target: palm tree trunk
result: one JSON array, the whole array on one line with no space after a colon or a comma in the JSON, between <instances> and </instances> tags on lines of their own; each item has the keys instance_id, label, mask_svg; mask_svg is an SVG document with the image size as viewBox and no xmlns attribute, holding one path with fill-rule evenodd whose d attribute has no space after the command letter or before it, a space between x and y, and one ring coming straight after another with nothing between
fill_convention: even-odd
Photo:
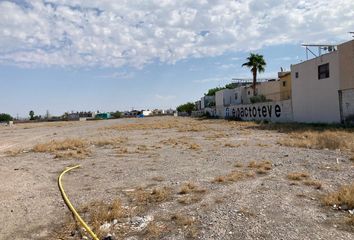
<instances>
[{"instance_id":1,"label":"palm tree trunk","mask_svg":"<svg viewBox=\"0 0 354 240\"><path fill-rule=\"evenodd\" d=\"M256 86L257 76L257 70L255 67L253 70L253 86L252 84L253 90L253 96L256 96L257 94Z\"/></svg>"}]
</instances>

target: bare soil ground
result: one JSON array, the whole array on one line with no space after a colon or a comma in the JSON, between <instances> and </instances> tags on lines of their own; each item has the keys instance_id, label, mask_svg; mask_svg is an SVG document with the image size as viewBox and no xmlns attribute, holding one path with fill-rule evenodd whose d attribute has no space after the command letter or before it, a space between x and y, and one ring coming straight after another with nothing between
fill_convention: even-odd
<instances>
[{"instance_id":1,"label":"bare soil ground","mask_svg":"<svg viewBox=\"0 0 354 240\"><path fill-rule=\"evenodd\" d=\"M81 164L81 168L65 175L63 184L69 197L88 223L101 238L111 234L118 239L354 239L354 220L348 212L352 206L326 206L333 204L322 200L325 196L345 185L354 184L353 145L354 134L352 129L330 129L326 131L288 127L266 126L254 123L231 122L223 120L199 120L187 118L159 117L153 118L81 122L24 124L0 128L0 239L84 239L85 232L76 225L60 194L57 184L58 175L68 166Z\"/></svg>"}]
</instances>

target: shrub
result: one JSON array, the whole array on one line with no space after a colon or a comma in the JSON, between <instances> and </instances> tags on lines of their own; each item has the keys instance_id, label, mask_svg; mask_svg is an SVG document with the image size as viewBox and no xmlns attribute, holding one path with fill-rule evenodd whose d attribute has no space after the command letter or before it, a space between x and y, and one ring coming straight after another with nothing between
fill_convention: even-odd
<instances>
[{"instance_id":1,"label":"shrub","mask_svg":"<svg viewBox=\"0 0 354 240\"><path fill-rule=\"evenodd\" d=\"M0 122L6 122L14 120L13 119L11 115L5 113L1 113L0 116Z\"/></svg>"},{"instance_id":2,"label":"shrub","mask_svg":"<svg viewBox=\"0 0 354 240\"><path fill-rule=\"evenodd\" d=\"M186 113L191 114L192 111L195 110L195 104L190 102L189 102L185 104L183 104L177 107L177 111L180 112L188 112Z\"/></svg>"}]
</instances>

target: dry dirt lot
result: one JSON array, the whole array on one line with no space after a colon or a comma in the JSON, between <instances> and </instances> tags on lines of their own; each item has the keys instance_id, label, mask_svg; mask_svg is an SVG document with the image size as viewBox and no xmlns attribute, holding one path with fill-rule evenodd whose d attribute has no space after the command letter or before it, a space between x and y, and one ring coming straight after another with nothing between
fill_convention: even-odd
<instances>
[{"instance_id":1,"label":"dry dirt lot","mask_svg":"<svg viewBox=\"0 0 354 240\"><path fill-rule=\"evenodd\" d=\"M247 123L221 120L200 120L187 118L159 117L154 118L77 122L22 124L11 127L0 126L0 239L91 239L74 221L60 194L57 183L58 175L68 166L80 164L81 168L72 171L64 176L63 184L71 201L100 238L112 235L111 239L334 239L354 239L354 218L349 211L354 208L354 129L340 129L333 127L326 129L301 126ZM340 192L335 192L346 185Z\"/></svg>"}]
</instances>

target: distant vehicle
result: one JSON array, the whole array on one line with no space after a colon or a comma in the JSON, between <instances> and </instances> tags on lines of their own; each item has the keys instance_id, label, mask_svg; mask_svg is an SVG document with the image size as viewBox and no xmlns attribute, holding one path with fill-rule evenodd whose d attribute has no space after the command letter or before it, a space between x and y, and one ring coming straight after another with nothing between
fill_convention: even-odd
<instances>
[{"instance_id":1,"label":"distant vehicle","mask_svg":"<svg viewBox=\"0 0 354 240\"><path fill-rule=\"evenodd\" d=\"M138 117L136 118L144 118L144 114L140 114L136 116Z\"/></svg>"}]
</instances>

